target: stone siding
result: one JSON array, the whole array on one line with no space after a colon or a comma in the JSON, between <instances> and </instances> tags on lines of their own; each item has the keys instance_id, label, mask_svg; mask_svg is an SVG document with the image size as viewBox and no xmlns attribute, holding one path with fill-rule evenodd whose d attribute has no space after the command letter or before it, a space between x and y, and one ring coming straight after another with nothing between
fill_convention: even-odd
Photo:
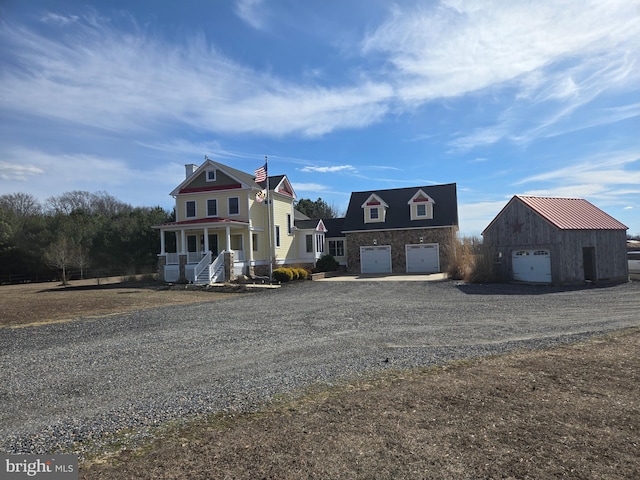
<instances>
[{"instance_id":1,"label":"stone siding","mask_svg":"<svg viewBox=\"0 0 640 480\"><path fill-rule=\"evenodd\" d=\"M454 248L453 244L456 234L455 226L438 228L407 230L395 230L368 232L347 233L347 273L361 273L360 252L360 246L373 246L375 239L378 246L391 245L392 273L406 273L406 255L405 244L439 244L440 267L441 271L447 271Z\"/></svg>"}]
</instances>

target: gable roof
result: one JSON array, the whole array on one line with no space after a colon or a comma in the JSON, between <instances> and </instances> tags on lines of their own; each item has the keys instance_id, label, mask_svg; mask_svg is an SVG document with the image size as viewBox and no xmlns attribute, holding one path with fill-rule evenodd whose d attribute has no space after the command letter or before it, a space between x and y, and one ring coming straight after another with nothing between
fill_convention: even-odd
<instances>
[{"instance_id":1,"label":"gable roof","mask_svg":"<svg viewBox=\"0 0 640 480\"><path fill-rule=\"evenodd\" d=\"M340 237L344 236L342 232L345 219L345 217L341 217L337 218L331 218L323 219L324 224L327 230L326 237Z\"/></svg>"},{"instance_id":2,"label":"gable roof","mask_svg":"<svg viewBox=\"0 0 640 480\"><path fill-rule=\"evenodd\" d=\"M275 176L269 176L267 180L259 183L259 185L262 189L266 189L268 183L270 191L272 191L294 198L296 197L294 190L286 175L279 175Z\"/></svg>"},{"instance_id":3,"label":"gable roof","mask_svg":"<svg viewBox=\"0 0 640 480\"><path fill-rule=\"evenodd\" d=\"M555 226L560 229L567 230L626 230L629 228L586 200L577 198L540 197L515 195L515 197Z\"/></svg>"},{"instance_id":4,"label":"gable roof","mask_svg":"<svg viewBox=\"0 0 640 480\"><path fill-rule=\"evenodd\" d=\"M321 231L326 232L326 228L323 222L323 220L319 219L308 219L304 220L295 220L294 223L295 227L302 230L310 230Z\"/></svg>"},{"instance_id":5,"label":"gable roof","mask_svg":"<svg viewBox=\"0 0 640 480\"><path fill-rule=\"evenodd\" d=\"M458 226L458 217L456 183L442 185L420 186L395 189L377 190L361 192L352 192L342 231L347 232L373 230L380 230L453 226ZM438 204L434 209L432 219L411 220L410 207L409 202L420 189ZM372 195L376 195L388 205L384 222L365 223L362 206Z\"/></svg>"},{"instance_id":6,"label":"gable roof","mask_svg":"<svg viewBox=\"0 0 640 480\"><path fill-rule=\"evenodd\" d=\"M515 195L483 231L483 235L498 219L508 206L518 200L557 228L563 230L625 230L629 228L586 200L577 198L543 197Z\"/></svg>"},{"instance_id":7,"label":"gable roof","mask_svg":"<svg viewBox=\"0 0 640 480\"><path fill-rule=\"evenodd\" d=\"M210 159L206 159L204 163L197 168L191 175L180 183L171 193L172 197L182 193L205 191L220 189L213 183L205 187L190 189L189 186L205 171L214 169L222 172L230 178L238 182L238 186L246 188L251 188L260 189L259 185L255 182L255 177L252 175L214 161Z\"/></svg>"}]
</instances>

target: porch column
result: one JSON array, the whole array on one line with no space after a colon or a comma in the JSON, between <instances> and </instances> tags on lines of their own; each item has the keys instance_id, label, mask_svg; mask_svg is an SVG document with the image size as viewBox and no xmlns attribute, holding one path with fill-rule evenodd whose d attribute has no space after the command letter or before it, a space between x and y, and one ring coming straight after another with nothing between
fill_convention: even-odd
<instances>
[{"instance_id":1,"label":"porch column","mask_svg":"<svg viewBox=\"0 0 640 480\"><path fill-rule=\"evenodd\" d=\"M248 253L248 257L249 265L252 265L253 261L253 237L252 232L250 226L248 229L248 246L249 244Z\"/></svg>"},{"instance_id":2,"label":"porch column","mask_svg":"<svg viewBox=\"0 0 640 480\"><path fill-rule=\"evenodd\" d=\"M165 230L160 229L161 243L161 250L160 254L164 256L166 254L165 239Z\"/></svg>"},{"instance_id":3,"label":"porch column","mask_svg":"<svg viewBox=\"0 0 640 480\"><path fill-rule=\"evenodd\" d=\"M208 253L210 249L209 246L209 242L208 227L204 227L204 252L207 253Z\"/></svg>"},{"instance_id":4,"label":"porch column","mask_svg":"<svg viewBox=\"0 0 640 480\"><path fill-rule=\"evenodd\" d=\"M226 226L226 249L227 251L231 251L230 238L230 227L228 226Z\"/></svg>"},{"instance_id":5,"label":"porch column","mask_svg":"<svg viewBox=\"0 0 640 480\"><path fill-rule=\"evenodd\" d=\"M181 229L181 246L180 251L182 254L186 254L186 233L185 229Z\"/></svg>"}]
</instances>

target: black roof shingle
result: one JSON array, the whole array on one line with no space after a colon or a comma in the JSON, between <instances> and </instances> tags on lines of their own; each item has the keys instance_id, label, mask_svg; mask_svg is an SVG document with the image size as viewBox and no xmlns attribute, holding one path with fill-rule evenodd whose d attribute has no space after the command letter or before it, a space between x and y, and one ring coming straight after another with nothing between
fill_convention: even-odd
<instances>
[{"instance_id":1,"label":"black roof shingle","mask_svg":"<svg viewBox=\"0 0 640 480\"><path fill-rule=\"evenodd\" d=\"M436 227L449 226L458 226L457 192L455 183L449 184L411 187L395 189L377 190L352 193L343 226L342 231L346 232L357 231ZM433 219L411 220L409 201L420 189L434 200ZM366 223L362 206L372 194L376 195L388 205L385 221L377 223Z\"/></svg>"}]
</instances>

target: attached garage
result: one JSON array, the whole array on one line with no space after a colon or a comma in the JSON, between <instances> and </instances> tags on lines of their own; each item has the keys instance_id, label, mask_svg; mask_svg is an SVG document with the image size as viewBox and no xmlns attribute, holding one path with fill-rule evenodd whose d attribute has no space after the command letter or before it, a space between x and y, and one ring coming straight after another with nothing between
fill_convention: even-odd
<instances>
[{"instance_id":1,"label":"attached garage","mask_svg":"<svg viewBox=\"0 0 640 480\"><path fill-rule=\"evenodd\" d=\"M388 244L387 246L372 246L360 247L361 273L365 274L368 273L392 273L391 256L391 248Z\"/></svg>"},{"instance_id":2,"label":"attached garage","mask_svg":"<svg viewBox=\"0 0 640 480\"><path fill-rule=\"evenodd\" d=\"M551 283L552 279L551 270L551 256L549 250L541 249L536 250L518 250L513 252L512 256L513 278L515 281L519 281L535 283Z\"/></svg>"},{"instance_id":3,"label":"attached garage","mask_svg":"<svg viewBox=\"0 0 640 480\"><path fill-rule=\"evenodd\" d=\"M406 255L406 269L407 273L434 273L440 271L439 258L439 244L418 244L416 245L405 245Z\"/></svg>"}]
</instances>

